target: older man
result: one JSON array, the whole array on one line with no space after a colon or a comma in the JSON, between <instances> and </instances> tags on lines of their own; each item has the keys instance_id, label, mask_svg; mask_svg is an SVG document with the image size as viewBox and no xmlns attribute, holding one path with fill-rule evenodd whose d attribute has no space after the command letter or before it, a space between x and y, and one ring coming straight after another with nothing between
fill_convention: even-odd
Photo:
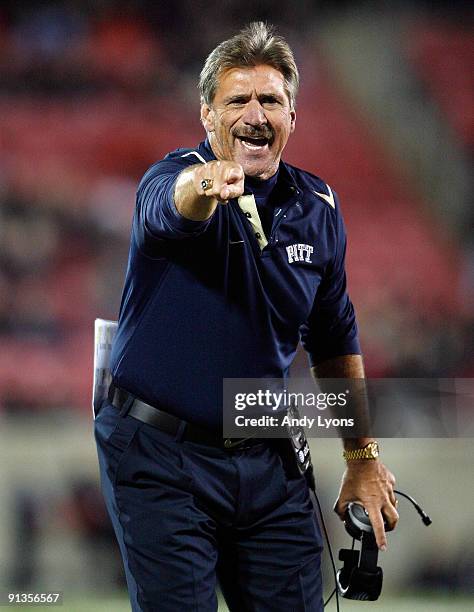
<instances>
[{"instance_id":1,"label":"older man","mask_svg":"<svg viewBox=\"0 0 474 612\"><path fill-rule=\"evenodd\" d=\"M337 197L321 179L281 161L282 152L294 128L298 72L289 45L263 23L253 23L216 47L206 60L200 79L201 117L208 138L194 149L177 149L152 166L143 177L138 190L128 267L112 361L113 384L95 423L103 489L123 557L133 611L217 610L215 588L218 577L230 611L322 611L320 560L322 542L305 479L278 445L259 440L222 440L222 382L224 378L286 377L301 337L317 377L363 377L354 311L346 292L344 265L345 234ZM349 501L358 500L368 509L380 548L386 547L383 517L391 529L397 521L392 476L378 460L376 442L371 439L344 440L347 466L335 510L342 516Z\"/></svg>"}]
</instances>

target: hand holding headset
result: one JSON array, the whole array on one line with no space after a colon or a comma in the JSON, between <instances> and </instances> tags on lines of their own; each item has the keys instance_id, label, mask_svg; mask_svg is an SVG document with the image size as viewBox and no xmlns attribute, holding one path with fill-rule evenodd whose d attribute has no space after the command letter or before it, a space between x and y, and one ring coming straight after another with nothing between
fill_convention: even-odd
<instances>
[{"instance_id":1,"label":"hand holding headset","mask_svg":"<svg viewBox=\"0 0 474 612\"><path fill-rule=\"evenodd\" d=\"M328 549L336 585L334 589L324 603L325 608L334 595L336 595L336 607L339 612L339 594L344 598L365 601L372 601L377 600L381 592L383 577L382 569L377 566L378 550L372 526L367 512L361 504L353 502L348 505L344 522L347 531L353 538L353 544L351 549L341 549L339 553L339 560L344 562L343 568L337 571L320 503L316 492L312 464L305 473L310 489L314 495L315 506L319 513L324 534L328 545ZM432 522L430 518L417 502L410 495L395 489L394 492L410 501L417 511L425 525L429 526ZM361 541L361 551L354 550L354 544L356 539Z\"/></svg>"},{"instance_id":2,"label":"hand holding headset","mask_svg":"<svg viewBox=\"0 0 474 612\"><path fill-rule=\"evenodd\" d=\"M346 530L355 540L361 541L361 547L360 551L352 549L341 549L339 553L339 560L343 561L344 565L336 574L337 589L342 596L349 599L373 601L378 599L382 588L383 576L383 569L377 566L378 550L372 526L367 512L362 505L355 503L349 503L344 522ZM411 502L421 517L424 524L428 527L432 522L430 518L412 497L400 491L394 490L396 494L403 496Z\"/></svg>"}]
</instances>

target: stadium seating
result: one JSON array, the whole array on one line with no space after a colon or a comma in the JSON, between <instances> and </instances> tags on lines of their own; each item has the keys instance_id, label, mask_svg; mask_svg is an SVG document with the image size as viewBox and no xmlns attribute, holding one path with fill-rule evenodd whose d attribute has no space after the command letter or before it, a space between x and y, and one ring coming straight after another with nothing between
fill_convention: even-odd
<instances>
[{"instance_id":1,"label":"stadium seating","mask_svg":"<svg viewBox=\"0 0 474 612\"><path fill-rule=\"evenodd\" d=\"M474 41L472 29L439 21L413 24L408 35L407 51L425 86L438 104L460 139L470 150L474 151Z\"/></svg>"},{"instance_id":2,"label":"stadium seating","mask_svg":"<svg viewBox=\"0 0 474 612\"><path fill-rule=\"evenodd\" d=\"M0 408L77 406L89 410L92 369L92 323L95 316L116 318L134 200L134 185L150 163L177 146L192 145L203 136L198 119L198 102L195 90L191 108L186 102L190 95L184 86L181 94L156 94L154 87L136 97L124 94L122 83L130 67L123 54L123 39L137 41L136 23L125 35L116 23L86 39L88 53L95 55L97 70L111 70L110 90L69 97L6 92L0 95L0 158L5 161L2 168L4 230L19 238L0 253L0 284L16 314L0 313ZM307 74L298 103L297 129L288 146L286 159L323 177L340 195L349 235L348 268L351 294L358 310L369 375L397 375L406 359L417 355L439 326L459 310L457 291L459 270L457 249L434 222L416 189L389 157L377 135L340 92L324 68L324 60L307 49L308 60L320 66L317 80ZM456 101L449 100L449 114L468 142L474 142L474 131L459 112L468 93L459 75L451 75L448 60L444 61L438 45L450 45L458 60L470 48L467 40L455 42L446 32L437 37L426 31L417 42L418 60L441 94L448 88L456 90ZM31 219L51 248L31 254L29 269L20 258L32 240ZM157 47L147 38L143 47L138 45L133 61L143 61L150 77ZM440 65L454 80L441 82L435 78ZM109 45L117 45L117 54L108 54ZM0 67L0 80L11 74ZM419 334L414 348L413 333ZM392 349L396 337L398 352ZM113 66L102 60L107 56Z\"/></svg>"}]
</instances>

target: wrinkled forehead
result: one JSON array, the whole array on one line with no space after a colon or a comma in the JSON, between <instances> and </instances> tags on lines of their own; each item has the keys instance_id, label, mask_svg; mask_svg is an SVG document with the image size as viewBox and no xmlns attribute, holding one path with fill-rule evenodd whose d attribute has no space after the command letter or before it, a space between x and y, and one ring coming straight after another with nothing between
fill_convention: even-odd
<instances>
[{"instance_id":1,"label":"wrinkled forehead","mask_svg":"<svg viewBox=\"0 0 474 612\"><path fill-rule=\"evenodd\" d=\"M230 96L237 95L250 95L255 91L257 95L266 94L274 94L282 97L290 104L290 100L284 76L281 72L272 66L264 64L260 64L256 66L235 67L225 68L220 71L217 76L217 85L213 101L218 102Z\"/></svg>"}]
</instances>

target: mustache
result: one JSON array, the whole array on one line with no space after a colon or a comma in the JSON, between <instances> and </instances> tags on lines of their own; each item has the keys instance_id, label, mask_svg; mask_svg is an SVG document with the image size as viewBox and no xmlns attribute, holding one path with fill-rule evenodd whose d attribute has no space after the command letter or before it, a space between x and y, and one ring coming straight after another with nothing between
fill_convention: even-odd
<instances>
[{"instance_id":1,"label":"mustache","mask_svg":"<svg viewBox=\"0 0 474 612\"><path fill-rule=\"evenodd\" d=\"M233 136L240 138L245 137L255 139L265 139L269 141L273 141L273 130L265 124L260 127L255 127L249 126L244 129L240 128L233 131Z\"/></svg>"}]
</instances>

